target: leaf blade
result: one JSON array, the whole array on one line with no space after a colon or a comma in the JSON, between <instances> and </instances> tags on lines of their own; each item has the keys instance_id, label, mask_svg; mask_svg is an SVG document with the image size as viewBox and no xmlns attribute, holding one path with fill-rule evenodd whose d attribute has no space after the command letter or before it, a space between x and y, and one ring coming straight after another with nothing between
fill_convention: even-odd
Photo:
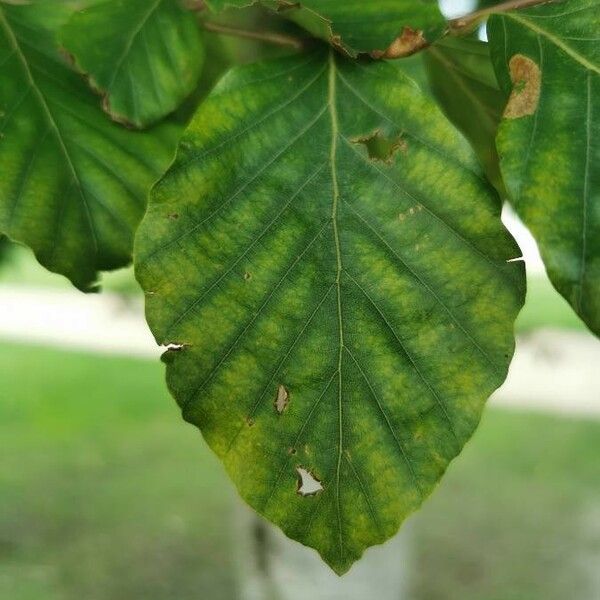
<instances>
[{"instance_id":1,"label":"leaf blade","mask_svg":"<svg viewBox=\"0 0 600 600\"><path fill-rule=\"evenodd\" d=\"M64 65L55 50L53 32L42 27L56 15L53 5L40 3L30 6L0 5L0 58L3 80L0 98L3 113L0 117L0 161L3 166L3 176L0 182L0 229L14 240L29 245L41 263L50 270L65 275L78 287L85 290L93 290L98 272L123 266L131 260L133 233L144 211L147 189L168 162L179 131L179 126L168 123L148 133L134 134L108 122L83 82Z\"/></svg>"},{"instance_id":2,"label":"leaf blade","mask_svg":"<svg viewBox=\"0 0 600 600\"><path fill-rule=\"evenodd\" d=\"M93 88L103 96L105 110L115 120L141 128L149 126L174 111L194 90L199 79L204 59L204 53L199 28L192 13L182 8L176 0L155 0L149 3L145 0L109 0L74 14L60 32L60 41L72 57L77 68L87 76Z\"/></svg>"},{"instance_id":3,"label":"leaf blade","mask_svg":"<svg viewBox=\"0 0 600 600\"><path fill-rule=\"evenodd\" d=\"M172 169L156 187L136 242L136 275L147 293L146 316L158 342L182 344L182 350L166 353L168 385L188 421L198 425L248 503L298 541L315 548L338 573L345 572L368 546L386 541L432 489L477 424L485 398L504 378L513 346L512 321L523 301L522 265L505 261L519 251L500 225L497 202L465 142L396 66L378 62L364 67L320 53L235 69L217 86L188 129ZM361 138L377 131L388 137L403 135L390 158L370 159ZM308 474L322 487L303 495ZM431 349L445 339L443 357L436 358ZM448 196L449 182L460 186L460 194ZM475 216L464 220L464 197ZM468 374L461 375L465 362L472 363Z\"/></svg>"},{"instance_id":4,"label":"leaf blade","mask_svg":"<svg viewBox=\"0 0 600 600\"><path fill-rule=\"evenodd\" d=\"M436 2L421 3L409 2L405 0L380 0L376 3L353 0L341 3L334 0L304 0L298 3L267 0L264 4L300 25L314 35L342 49L351 56L355 57L359 54L370 54L375 57L398 58L415 52L442 35L446 23ZM209 0L207 4L212 9L218 11L230 6L243 7L253 4L253 0Z\"/></svg>"},{"instance_id":5,"label":"leaf blade","mask_svg":"<svg viewBox=\"0 0 600 600\"><path fill-rule=\"evenodd\" d=\"M502 170L516 210L535 235L551 281L593 332L600 333L600 218L594 207L598 205L600 186L594 174L600 161L598 143L600 128L595 99L600 93L600 54L594 41L600 34L597 1L571 0L559 5L546 5L514 14L508 13L490 19L489 32L497 73L505 91L511 94L497 138Z\"/></svg>"},{"instance_id":6,"label":"leaf blade","mask_svg":"<svg viewBox=\"0 0 600 600\"><path fill-rule=\"evenodd\" d=\"M433 92L448 117L465 135L470 141L479 157L487 175L501 194L504 188L499 168L495 139L505 100L496 80L487 44L473 39L450 38L441 41L424 52L424 58Z\"/></svg>"}]
</instances>

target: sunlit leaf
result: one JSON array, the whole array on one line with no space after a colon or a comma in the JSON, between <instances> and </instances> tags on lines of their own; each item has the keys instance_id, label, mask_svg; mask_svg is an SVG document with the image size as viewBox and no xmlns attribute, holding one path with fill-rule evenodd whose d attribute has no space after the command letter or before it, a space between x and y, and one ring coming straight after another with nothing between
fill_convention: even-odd
<instances>
[{"instance_id":1,"label":"sunlit leaf","mask_svg":"<svg viewBox=\"0 0 600 600\"><path fill-rule=\"evenodd\" d=\"M109 121L100 108L98 99L88 88L82 78L67 67L55 48L54 31L68 14L63 10L57 11L55 3L46 1L28 5L0 4L0 232L31 247L42 264L50 270L66 275L77 287L88 290L94 287L98 271L124 266L131 260L133 234L145 209L147 191L165 168L172 156L180 128L172 124L165 124L146 133L131 132Z\"/></svg>"},{"instance_id":2,"label":"sunlit leaf","mask_svg":"<svg viewBox=\"0 0 600 600\"><path fill-rule=\"evenodd\" d=\"M501 84L510 96L498 134L497 144L501 159L502 172L516 210L535 235L551 281L593 331L600 335L600 2L596 0L570 0L494 17L490 20L489 33L494 61Z\"/></svg>"},{"instance_id":3,"label":"sunlit leaf","mask_svg":"<svg viewBox=\"0 0 600 600\"><path fill-rule=\"evenodd\" d=\"M187 420L197 425L224 464L244 499L293 538L316 549L339 574L347 570L365 549L394 535L403 519L422 503L476 428L487 396L504 380L513 350L513 321L524 299L523 263L507 262L520 252L500 222L498 201L468 146L432 103L398 67L385 62L355 63L320 52L239 68L230 72L201 107L185 135L174 164L154 190L136 242L136 273L147 295L147 318L159 344L174 344L166 354L168 384Z\"/></svg>"},{"instance_id":4,"label":"sunlit leaf","mask_svg":"<svg viewBox=\"0 0 600 600\"><path fill-rule=\"evenodd\" d=\"M60 33L60 41L71 56L79 70L86 74L92 87L103 95L103 106L113 119L141 128L155 122L173 111L194 90L200 75L204 54L199 28L195 15L181 6L179 0L107 0L85 10L76 12Z\"/></svg>"}]
</instances>

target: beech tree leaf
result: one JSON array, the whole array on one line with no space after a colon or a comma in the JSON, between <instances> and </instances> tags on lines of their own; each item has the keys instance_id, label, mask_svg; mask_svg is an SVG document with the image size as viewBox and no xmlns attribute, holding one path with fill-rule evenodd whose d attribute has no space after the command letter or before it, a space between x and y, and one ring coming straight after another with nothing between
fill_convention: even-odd
<instances>
[{"instance_id":1,"label":"beech tree leaf","mask_svg":"<svg viewBox=\"0 0 600 600\"><path fill-rule=\"evenodd\" d=\"M446 22L436 1L426 0L379 0L375 2L368 2L364 0L304 0L297 2L282 0L264 0L260 3L276 10L282 15L294 21L316 36L327 41L340 48L353 57L361 53L367 53L377 58L397 58L414 53L441 36L446 26ZM252 4L252 0L207 0L208 6L215 10L221 10L229 6L243 7Z\"/></svg>"},{"instance_id":2,"label":"beech tree leaf","mask_svg":"<svg viewBox=\"0 0 600 600\"><path fill-rule=\"evenodd\" d=\"M491 60L488 44L474 39L453 37L441 40L423 53L432 91L450 120L463 132L474 148L484 168L487 175L499 191L504 190L500 173L495 141L497 129L506 100L499 87Z\"/></svg>"},{"instance_id":3,"label":"beech tree leaf","mask_svg":"<svg viewBox=\"0 0 600 600\"><path fill-rule=\"evenodd\" d=\"M147 192L152 184L166 168L174 150L181 128L174 123L164 124L148 132L131 132L109 121L98 105L98 100L78 74L69 69L55 49L55 28L62 24L57 17L67 11L57 11L55 3L46 1L27 5L11 5L0 2L0 162L2 166L0 181L0 232L32 248L41 264L50 270L65 275L81 290L93 290L98 271L125 266L131 259L134 232L145 209Z\"/></svg>"},{"instance_id":4,"label":"beech tree leaf","mask_svg":"<svg viewBox=\"0 0 600 600\"><path fill-rule=\"evenodd\" d=\"M92 87L104 97L103 106L113 119L140 128L156 122L176 109L195 88L200 75L204 57L203 45L195 15L181 6L179 0L106 0L94 6L75 13L60 33L60 42L72 57L77 68L86 74Z\"/></svg>"},{"instance_id":5,"label":"beech tree leaf","mask_svg":"<svg viewBox=\"0 0 600 600\"><path fill-rule=\"evenodd\" d=\"M486 398L503 382L513 351L513 322L524 300L523 263L506 261L519 256L519 250L500 222L498 200L467 144L436 107L398 67L386 62L357 63L320 51L234 69L221 81L197 113L183 138L174 164L154 189L136 240L136 274L147 295L147 319L159 344L174 344L165 355L168 386L181 407L185 419L199 427L245 499L257 511L282 528L288 536L318 550L335 572L344 573L366 548L394 536L402 520L420 505L477 427Z\"/></svg>"},{"instance_id":6,"label":"beech tree leaf","mask_svg":"<svg viewBox=\"0 0 600 600\"><path fill-rule=\"evenodd\" d=\"M600 2L596 0L569 0L555 4L547 4L523 11L507 13L491 18L488 29L494 61L501 84L510 95L498 133L497 142L504 179L518 213L537 239L551 281L595 334L600 334L600 43Z\"/></svg>"}]
</instances>

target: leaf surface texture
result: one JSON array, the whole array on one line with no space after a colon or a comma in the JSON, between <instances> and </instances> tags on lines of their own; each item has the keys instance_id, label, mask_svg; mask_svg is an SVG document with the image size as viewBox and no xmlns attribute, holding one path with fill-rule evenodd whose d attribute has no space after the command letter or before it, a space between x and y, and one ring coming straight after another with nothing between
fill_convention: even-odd
<instances>
[{"instance_id":1,"label":"leaf surface texture","mask_svg":"<svg viewBox=\"0 0 600 600\"><path fill-rule=\"evenodd\" d=\"M178 344L165 354L168 384L187 420L199 426L211 447L222 460L244 499L293 538L316 549L338 573L344 573L365 549L394 535L403 519L421 504L477 426L486 398L504 380L513 350L513 321L524 300L523 264L507 261L520 253L500 222L498 198L483 177L470 148L434 105L398 67L384 62L354 63L320 52L235 69L224 78L197 113L182 142L175 163L154 190L136 242L136 274L147 294L147 318L159 344Z\"/></svg>"}]
</instances>

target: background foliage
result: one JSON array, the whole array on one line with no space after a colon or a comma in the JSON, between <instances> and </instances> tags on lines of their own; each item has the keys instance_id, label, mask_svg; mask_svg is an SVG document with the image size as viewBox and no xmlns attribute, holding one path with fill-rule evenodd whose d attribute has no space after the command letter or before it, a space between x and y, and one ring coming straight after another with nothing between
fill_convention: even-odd
<instances>
[{"instance_id":1,"label":"background foliage","mask_svg":"<svg viewBox=\"0 0 600 600\"><path fill-rule=\"evenodd\" d=\"M386 540L431 490L476 427L486 398L504 379L513 350L513 325L524 298L524 278L518 250L499 221L502 202L508 198L538 240L551 281L593 332L600 332L600 191L597 104L600 69L600 6L597 0L481 3L482 12L446 24L436 4L381 0L377 3L306 0L299 5L276 2L220 1L33 0L25 3L0 2L0 232L31 247L42 265L69 278L80 290L95 291L99 273L131 262L134 236L154 187L136 246L136 270L147 297L148 321L159 343L176 345L165 356L169 386L188 419L199 426L247 501L295 538L316 548L337 572L345 572L366 547ZM474 39L473 33L489 16L489 45ZM302 469L319 487L314 496L303 495Z\"/></svg>"}]
</instances>

